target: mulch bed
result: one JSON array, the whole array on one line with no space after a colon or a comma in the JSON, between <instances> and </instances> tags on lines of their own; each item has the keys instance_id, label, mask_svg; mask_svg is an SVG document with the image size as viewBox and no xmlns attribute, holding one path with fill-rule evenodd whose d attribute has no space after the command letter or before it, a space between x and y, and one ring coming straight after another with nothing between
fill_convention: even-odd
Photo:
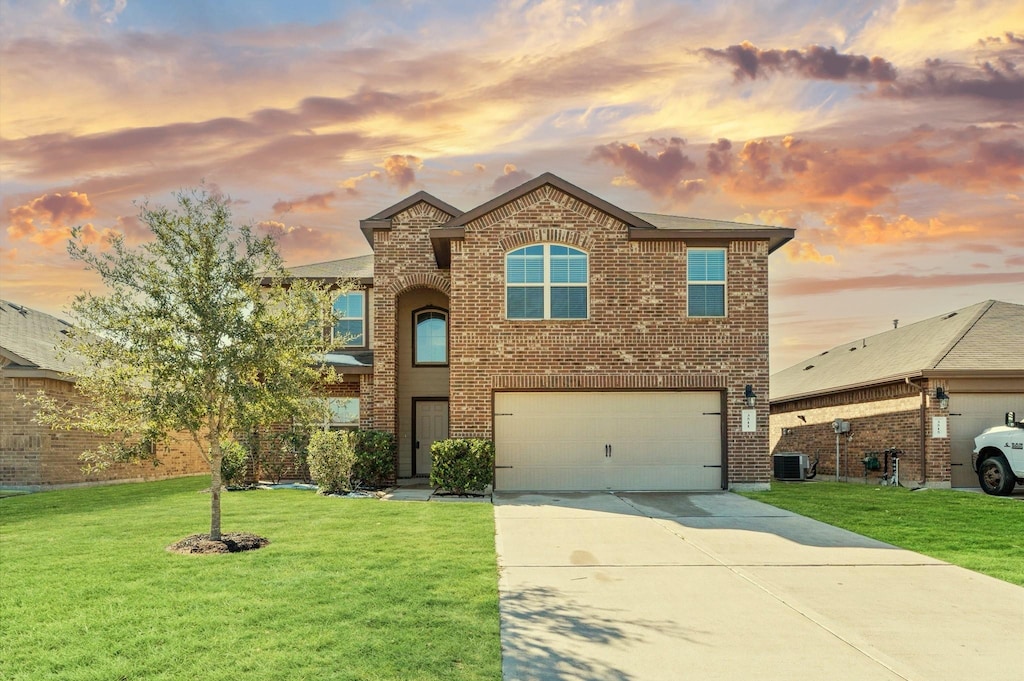
<instances>
[{"instance_id":1,"label":"mulch bed","mask_svg":"<svg viewBox=\"0 0 1024 681\"><path fill-rule=\"evenodd\" d=\"M183 554L225 554L258 549L270 544L269 540L263 537L249 533L221 533L221 541L210 541L210 534L195 534L184 538L167 547L167 551Z\"/></svg>"}]
</instances>

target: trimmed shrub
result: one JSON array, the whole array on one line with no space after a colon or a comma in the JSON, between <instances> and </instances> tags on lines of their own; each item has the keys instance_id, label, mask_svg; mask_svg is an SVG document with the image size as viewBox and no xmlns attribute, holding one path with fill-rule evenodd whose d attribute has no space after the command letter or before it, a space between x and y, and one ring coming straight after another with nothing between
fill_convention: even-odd
<instances>
[{"instance_id":1,"label":"trimmed shrub","mask_svg":"<svg viewBox=\"0 0 1024 681\"><path fill-rule=\"evenodd\" d=\"M352 477L355 460L355 445L356 437L354 433L343 431L315 431L310 438L307 461L311 477L319 487L318 493L324 494L345 492L352 489Z\"/></svg>"},{"instance_id":2,"label":"trimmed shrub","mask_svg":"<svg viewBox=\"0 0 1024 681\"><path fill-rule=\"evenodd\" d=\"M464 494L470 491L483 491L487 485L492 485L495 449L492 441L483 439L472 439L454 438L434 442L431 448L432 462L430 480L431 484L456 494Z\"/></svg>"},{"instance_id":3,"label":"trimmed shrub","mask_svg":"<svg viewBox=\"0 0 1024 681\"><path fill-rule=\"evenodd\" d=\"M356 440L355 451L355 463L353 469L353 480L360 486L377 488L382 487L387 480L393 476L394 472L396 445L394 434L385 431L371 430L355 430L354 435Z\"/></svg>"},{"instance_id":4,"label":"trimmed shrub","mask_svg":"<svg viewBox=\"0 0 1024 681\"><path fill-rule=\"evenodd\" d=\"M220 441L221 450L223 457L221 463L221 472L222 484L227 487L237 486L243 482L248 467L249 451L242 443L232 439L225 439Z\"/></svg>"}]
</instances>

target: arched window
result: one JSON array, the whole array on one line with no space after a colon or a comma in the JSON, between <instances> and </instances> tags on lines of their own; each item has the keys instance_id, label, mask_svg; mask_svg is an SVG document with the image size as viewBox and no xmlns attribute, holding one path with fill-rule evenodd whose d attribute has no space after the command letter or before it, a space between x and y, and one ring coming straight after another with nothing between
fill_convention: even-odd
<instances>
[{"instance_id":1,"label":"arched window","mask_svg":"<svg viewBox=\"0 0 1024 681\"><path fill-rule=\"evenodd\" d=\"M415 365L446 365L448 361L448 341L447 332L448 312L438 308L427 308L414 312L414 345L413 352Z\"/></svg>"},{"instance_id":2,"label":"arched window","mask_svg":"<svg viewBox=\"0 0 1024 681\"><path fill-rule=\"evenodd\" d=\"M569 246L554 244L535 244L510 251L506 256L506 318L511 319L586 319L588 315L588 253Z\"/></svg>"},{"instance_id":3,"label":"arched window","mask_svg":"<svg viewBox=\"0 0 1024 681\"><path fill-rule=\"evenodd\" d=\"M345 347L365 347L365 293L361 291L351 291L340 295L334 300L333 307L336 320L332 330L332 337L339 343L343 342Z\"/></svg>"}]
</instances>

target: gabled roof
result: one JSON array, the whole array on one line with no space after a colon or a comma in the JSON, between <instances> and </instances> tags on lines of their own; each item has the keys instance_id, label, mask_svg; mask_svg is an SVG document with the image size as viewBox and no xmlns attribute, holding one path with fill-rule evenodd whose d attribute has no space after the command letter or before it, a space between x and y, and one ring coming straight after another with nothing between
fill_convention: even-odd
<instances>
[{"instance_id":1,"label":"gabled roof","mask_svg":"<svg viewBox=\"0 0 1024 681\"><path fill-rule=\"evenodd\" d=\"M0 354L6 361L5 374L46 375L60 379L62 374L76 366L72 357L62 357L57 348L63 343L67 333L72 327L70 323L47 314L4 300L0 300Z\"/></svg>"},{"instance_id":2,"label":"gabled roof","mask_svg":"<svg viewBox=\"0 0 1024 681\"><path fill-rule=\"evenodd\" d=\"M571 196L620 220L631 227L654 229L652 225L637 215L624 210L566 181L550 172L546 172L451 220L441 227L447 229L462 227L476 219L492 212L545 185L550 185Z\"/></svg>"},{"instance_id":3,"label":"gabled roof","mask_svg":"<svg viewBox=\"0 0 1024 681\"><path fill-rule=\"evenodd\" d=\"M942 315L839 345L771 376L770 401L775 403L918 377L964 374L1024 373L1024 306L990 300Z\"/></svg>"},{"instance_id":4,"label":"gabled roof","mask_svg":"<svg viewBox=\"0 0 1024 681\"><path fill-rule=\"evenodd\" d=\"M378 229L391 229L391 221L394 216L423 201L431 206L452 217L462 216L462 211L424 191L420 191L380 211L369 218L360 221L360 228L371 247L373 246L373 230Z\"/></svg>"}]
</instances>

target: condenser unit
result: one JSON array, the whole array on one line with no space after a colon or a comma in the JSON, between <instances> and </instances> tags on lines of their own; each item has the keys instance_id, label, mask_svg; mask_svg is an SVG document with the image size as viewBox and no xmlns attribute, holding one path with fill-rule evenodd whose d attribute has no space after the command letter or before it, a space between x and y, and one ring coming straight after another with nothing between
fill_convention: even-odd
<instances>
[{"instance_id":1,"label":"condenser unit","mask_svg":"<svg viewBox=\"0 0 1024 681\"><path fill-rule=\"evenodd\" d=\"M809 459L807 455L796 453L780 453L773 456L774 472L774 477L779 480L785 481L790 480L804 480L809 466Z\"/></svg>"}]
</instances>

